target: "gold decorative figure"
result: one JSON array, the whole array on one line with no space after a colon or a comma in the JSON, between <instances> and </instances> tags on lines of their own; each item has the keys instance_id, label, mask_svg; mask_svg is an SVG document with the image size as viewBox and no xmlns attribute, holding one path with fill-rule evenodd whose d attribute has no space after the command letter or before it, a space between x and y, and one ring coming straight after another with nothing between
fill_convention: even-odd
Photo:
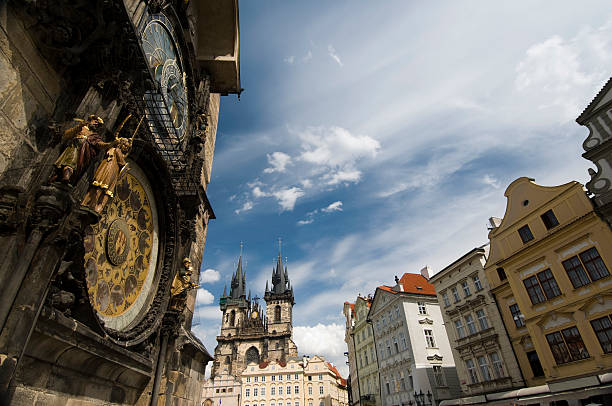
<instances>
[{"instance_id":1,"label":"gold decorative figure","mask_svg":"<svg viewBox=\"0 0 612 406\"><path fill-rule=\"evenodd\" d=\"M94 177L89 189L82 202L82 205L100 214L110 199L114 197L114 192L115 186L120 177L127 169L127 164L125 159L131 150L132 142L135 135L143 120L141 119L131 138L126 138L118 137L119 132L125 123L132 115L129 115L121 124L115 133L115 140L110 144L111 146L106 152L105 157L96 170Z\"/></svg>"},{"instance_id":2,"label":"gold decorative figure","mask_svg":"<svg viewBox=\"0 0 612 406\"><path fill-rule=\"evenodd\" d=\"M173 310L181 310L185 307L188 291L199 287L199 285L191 282L191 276L193 273L193 269L191 265L191 260L186 257L183 260L183 268L176 274L171 287L171 296L170 308Z\"/></svg>"},{"instance_id":3,"label":"gold decorative figure","mask_svg":"<svg viewBox=\"0 0 612 406\"><path fill-rule=\"evenodd\" d=\"M100 138L98 133L105 122L100 117L91 114L87 120L74 119L80 123L65 131L62 138L65 148L54 164L56 170L49 180L51 182L60 181L67 184L74 183L89 165L100 150L110 147L110 143L106 143Z\"/></svg>"}]
</instances>

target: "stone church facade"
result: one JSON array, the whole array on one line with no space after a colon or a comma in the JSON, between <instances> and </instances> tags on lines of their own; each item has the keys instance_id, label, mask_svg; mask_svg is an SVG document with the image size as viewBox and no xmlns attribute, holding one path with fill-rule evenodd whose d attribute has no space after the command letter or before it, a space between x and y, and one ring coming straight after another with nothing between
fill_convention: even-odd
<instances>
[{"instance_id":1,"label":"stone church facade","mask_svg":"<svg viewBox=\"0 0 612 406\"><path fill-rule=\"evenodd\" d=\"M233 275L229 295L225 289L220 301L220 307L223 313L222 325L220 334L217 338L218 344L215 350L215 355L211 377L230 375L239 377L248 364L254 362L258 364L267 361L274 361L285 363L291 357L297 357L297 348L292 339L292 314L294 302L293 288L290 283L287 270L284 266L279 252L276 266L272 273L272 288L267 281L264 298L266 304L265 315L258 303L258 298L252 298L250 292L247 298L246 289L246 278L242 268L242 258L239 259L237 270Z\"/></svg>"},{"instance_id":2,"label":"stone church facade","mask_svg":"<svg viewBox=\"0 0 612 406\"><path fill-rule=\"evenodd\" d=\"M190 331L197 287L209 220L215 217L206 193L211 172L221 95L240 94L238 0L91 0L47 2L11 0L0 3L0 287L0 404L149 405L200 404L200 385L210 354Z\"/></svg>"}]
</instances>

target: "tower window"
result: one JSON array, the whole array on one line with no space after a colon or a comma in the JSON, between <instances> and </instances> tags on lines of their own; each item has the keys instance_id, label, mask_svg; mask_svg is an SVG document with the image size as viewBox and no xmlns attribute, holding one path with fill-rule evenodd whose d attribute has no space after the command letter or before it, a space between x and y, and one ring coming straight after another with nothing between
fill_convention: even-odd
<instances>
[{"instance_id":1,"label":"tower window","mask_svg":"<svg viewBox=\"0 0 612 406\"><path fill-rule=\"evenodd\" d=\"M278 305L276 305L274 311L274 321L276 322L280 322L281 320L281 307Z\"/></svg>"},{"instance_id":2,"label":"tower window","mask_svg":"<svg viewBox=\"0 0 612 406\"><path fill-rule=\"evenodd\" d=\"M235 319L236 315L235 310L232 310L230 316L230 325L233 326L235 325Z\"/></svg>"}]
</instances>

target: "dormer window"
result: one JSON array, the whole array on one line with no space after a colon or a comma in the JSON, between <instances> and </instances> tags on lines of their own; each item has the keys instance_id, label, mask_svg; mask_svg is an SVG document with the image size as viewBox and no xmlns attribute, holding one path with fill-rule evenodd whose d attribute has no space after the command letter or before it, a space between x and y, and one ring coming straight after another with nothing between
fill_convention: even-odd
<instances>
[{"instance_id":1,"label":"dormer window","mask_svg":"<svg viewBox=\"0 0 612 406\"><path fill-rule=\"evenodd\" d=\"M523 243L526 243L534 239L534 237L528 225L525 225L517 230L520 236Z\"/></svg>"}]
</instances>

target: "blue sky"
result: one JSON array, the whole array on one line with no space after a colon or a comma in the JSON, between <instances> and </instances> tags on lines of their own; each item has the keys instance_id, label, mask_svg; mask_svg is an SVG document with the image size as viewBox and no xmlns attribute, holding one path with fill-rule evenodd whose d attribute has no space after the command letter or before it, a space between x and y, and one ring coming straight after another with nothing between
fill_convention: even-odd
<instances>
[{"instance_id":1,"label":"blue sky","mask_svg":"<svg viewBox=\"0 0 612 406\"><path fill-rule=\"evenodd\" d=\"M545 186L587 180L589 163L581 157L581 145L588 131L573 122L609 77L612 58L612 12L607 1L590 1L579 6L573 1L522 1L506 2L474 1L260 1L240 1L241 82L245 90L239 102L234 95L222 98L211 184L207 191L217 218L209 225L194 330L212 354L220 325L219 296L234 270L243 240L248 288L261 297L272 270L280 236L296 298L294 310L294 338L301 354L321 354L337 364L345 375L343 302L373 291L378 284L393 284L393 276L421 270L427 264L436 272L472 248L487 242L487 218L505 213L504 187L519 176L529 176Z\"/></svg>"}]
</instances>

